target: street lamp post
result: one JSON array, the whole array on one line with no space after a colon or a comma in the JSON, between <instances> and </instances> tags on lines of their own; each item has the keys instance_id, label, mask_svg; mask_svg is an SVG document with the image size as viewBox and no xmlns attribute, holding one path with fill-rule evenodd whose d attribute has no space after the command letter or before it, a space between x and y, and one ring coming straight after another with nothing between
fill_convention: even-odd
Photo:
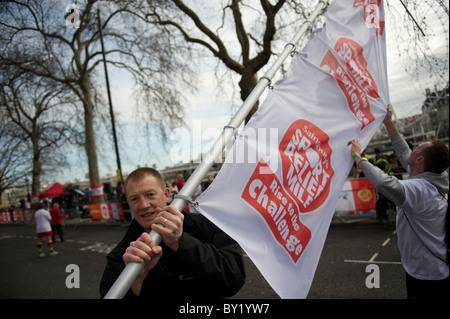
<instances>
[{"instance_id":1,"label":"street lamp post","mask_svg":"<svg viewBox=\"0 0 450 319\"><path fill-rule=\"evenodd\" d=\"M119 198L122 191L122 183L123 179L120 159L117 138L115 124L114 113L113 109L110 89L106 58L104 47L103 35L100 15L100 11L98 8L98 23L99 27L100 37L104 67L106 84L111 119L113 135L117 162L117 181L118 179L117 188L117 193Z\"/></svg>"},{"instance_id":2,"label":"street lamp post","mask_svg":"<svg viewBox=\"0 0 450 319\"><path fill-rule=\"evenodd\" d=\"M27 176L25 179L26 183L27 195L27 200L30 204L31 202L31 198L29 188L29 179Z\"/></svg>"}]
</instances>

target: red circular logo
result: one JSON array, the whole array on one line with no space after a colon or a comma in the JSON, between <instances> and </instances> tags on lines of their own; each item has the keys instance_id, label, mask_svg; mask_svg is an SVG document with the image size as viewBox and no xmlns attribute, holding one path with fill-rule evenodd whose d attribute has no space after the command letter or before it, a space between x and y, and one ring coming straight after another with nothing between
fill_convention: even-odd
<instances>
[{"instance_id":1,"label":"red circular logo","mask_svg":"<svg viewBox=\"0 0 450 319\"><path fill-rule=\"evenodd\" d=\"M330 188L330 183L334 173L330 160L331 158L332 150L329 144L329 136L311 122L304 120L296 120L289 128L286 132L279 146L279 151L282 159L283 175L283 185L288 194L298 203L301 213L310 212L320 207L324 202L328 196Z\"/></svg>"}]
</instances>

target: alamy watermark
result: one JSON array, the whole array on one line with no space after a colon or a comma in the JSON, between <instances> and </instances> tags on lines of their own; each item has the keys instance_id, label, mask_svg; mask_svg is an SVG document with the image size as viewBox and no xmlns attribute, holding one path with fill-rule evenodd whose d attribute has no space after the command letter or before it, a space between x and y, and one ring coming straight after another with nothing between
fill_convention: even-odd
<instances>
[{"instance_id":1,"label":"alamy watermark","mask_svg":"<svg viewBox=\"0 0 450 319\"><path fill-rule=\"evenodd\" d=\"M177 128L171 131L170 136L170 140L174 143L170 150L170 158L173 163L199 163L204 160L207 163L223 163L225 152L229 162L236 163L258 163L261 158L273 168L276 169L278 165L279 155L279 132L278 128L251 128L248 127L244 130L227 127L222 130L214 127L202 128L202 120L194 120L191 129L183 128ZM229 139L223 133L226 130L230 130L227 134L232 134L233 138ZM238 140L238 142L233 149L233 143ZM253 143L245 143L247 139ZM220 144L218 139L223 139Z\"/></svg>"},{"instance_id":2,"label":"alamy watermark","mask_svg":"<svg viewBox=\"0 0 450 319\"><path fill-rule=\"evenodd\" d=\"M380 270L378 265L374 264L369 264L368 266L367 264L365 271L366 273L370 273L366 278L365 283L366 287L370 289L375 288L380 288Z\"/></svg>"},{"instance_id":3,"label":"alamy watermark","mask_svg":"<svg viewBox=\"0 0 450 319\"><path fill-rule=\"evenodd\" d=\"M76 288L80 288L80 269L78 265L74 264L70 264L66 266L65 272L70 274L66 277L66 279L65 284L68 289Z\"/></svg>"},{"instance_id":4,"label":"alamy watermark","mask_svg":"<svg viewBox=\"0 0 450 319\"><path fill-rule=\"evenodd\" d=\"M79 28L80 26L80 14L79 7L75 4L71 4L66 7L65 11L66 11L65 19L66 23L66 27L71 28Z\"/></svg>"}]
</instances>

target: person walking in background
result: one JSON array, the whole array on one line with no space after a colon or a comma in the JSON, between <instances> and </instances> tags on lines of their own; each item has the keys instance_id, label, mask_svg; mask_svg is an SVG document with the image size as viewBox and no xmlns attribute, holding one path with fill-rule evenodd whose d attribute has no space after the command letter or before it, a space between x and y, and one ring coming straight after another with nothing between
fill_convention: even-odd
<instances>
[{"instance_id":1,"label":"person walking in background","mask_svg":"<svg viewBox=\"0 0 450 319\"><path fill-rule=\"evenodd\" d=\"M207 182L205 184L204 188L203 192L204 191L212 184L213 180L212 176L210 175L208 175L207 178Z\"/></svg>"},{"instance_id":2,"label":"person walking in background","mask_svg":"<svg viewBox=\"0 0 450 319\"><path fill-rule=\"evenodd\" d=\"M52 256L56 255L58 253L54 249L52 238L51 217L50 213L44 209L44 204L38 203L38 209L34 215L34 219L36 223L37 240L38 256L43 258L45 255L42 249L42 238L45 236L47 239L47 243L49 250L49 255Z\"/></svg>"},{"instance_id":3,"label":"person walking in background","mask_svg":"<svg viewBox=\"0 0 450 319\"><path fill-rule=\"evenodd\" d=\"M55 236L57 232L59 236L62 243L64 240L63 235L62 224L61 222L62 218L62 214L58 203L54 203L52 208L50 210L51 219L52 235L52 241L55 242Z\"/></svg>"},{"instance_id":4,"label":"person walking in background","mask_svg":"<svg viewBox=\"0 0 450 319\"><path fill-rule=\"evenodd\" d=\"M172 181L170 188L170 193L169 202L170 204L173 200L175 195L178 194L179 188L178 190L177 183L176 181Z\"/></svg>"},{"instance_id":5,"label":"person walking in background","mask_svg":"<svg viewBox=\"0 0 450 319\"><path fill-rule=\"evenodd\" d=\"M388 175L361 156L361 145L357 139L350 141L352 158L359 165L375 188L389 198L396 205L397 215L396 225L399 249L403 266L406 272L406 287L408 299L423 299L427 298L450 300L449 256L448 237L448 201L449 183L447 170L449 165L449 149L446 143L438 141L431 141L420 144L411 151L405 139L401 137L395 124L392 120L392 111L388 105L387 114L383 122L385 126L401 165L409 172L409 178L405 180L399 180L395 177Z\"/></svg>"},{"instance_id":6,"label":"person walking in background","mask_svg":"<svg viewBox=\"0 0 450 319\"><path fill-rule=\"evenodd\" d=\"M376 212L378 221L384 224L388 224L389 222L387 211L388 205L388 199L383 193L376 191L377 198L376 205ZM389 175L391 170L391 165L387 159L383 155L379 149L375 149L375 156L371 162L385 173Z\"/></svg>"},{"instance_id":7,"label":"person walking in background","mask_svg":"<svg viewBox=\"0 0 450 319\"><path fill-rule=\"evenodd\" d=\"M178 174L177 177L177 186L179 192L185 184L185 180L183 175L182 174ZM190 207L189 203L187 203L184 209L185 212L190 213Z\"/></svg>"},{"instance_id":8,"label":"person walking in background","mask_svg":"<svg viewBox=\"0 0 450 319\"><path fill-rule=\"evenodd\" d=\"M177 185L178 191L180 191L184 185L185 183L185 182L184 178L182 174L178 174L177 177Z\"/></svg>"}]
</instances>

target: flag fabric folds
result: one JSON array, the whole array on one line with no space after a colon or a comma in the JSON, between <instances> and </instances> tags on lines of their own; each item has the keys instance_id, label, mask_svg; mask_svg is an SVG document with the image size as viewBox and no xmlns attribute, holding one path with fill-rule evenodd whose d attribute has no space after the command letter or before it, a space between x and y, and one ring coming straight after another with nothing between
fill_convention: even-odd
<instances>
[{"instance_id":1,"label":"flag fabric folds","mask_svg":"<svg viewBox=\"0 0 450 319\"><path fill-rule=\"evenodd\" d=\"M348 141L356 137L365 148L384 118L389 101L387 79L384 16L382 0L338 0L329 5L324 26L313 34L304 49L293 57L289 70L285 78L277 83L249 122L236 138L217 177L205 192L197 199L199 211L238 242L279 296L283 298L306 298L309 291L341 190L352 165Z\"/></svg>"}]
</instances>

